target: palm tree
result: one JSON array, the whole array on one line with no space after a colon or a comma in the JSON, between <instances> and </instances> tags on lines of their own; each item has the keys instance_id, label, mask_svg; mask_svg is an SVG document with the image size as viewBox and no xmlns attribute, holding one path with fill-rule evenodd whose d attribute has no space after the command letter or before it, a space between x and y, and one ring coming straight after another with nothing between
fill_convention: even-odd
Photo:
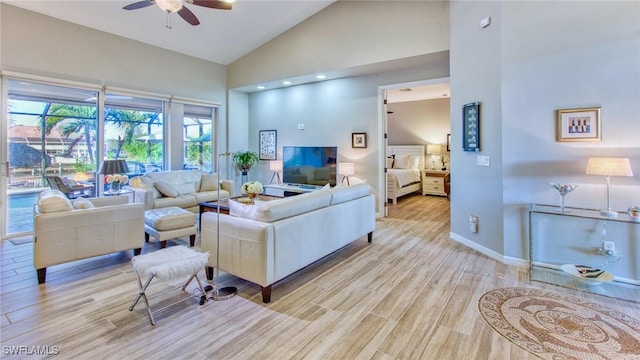
<instances>
[{"instance_id":1,"label":"palm tree","mask_svg":"<svg viewBox=\"0 0 640 360\"><path fill-rule=\"evenodd\" d=\"M51 103L47 110L45 117L45 133L50 134L52 130L65 120L71 120L61 125L61 134L67 137L72 134L77 133L82 133L85 141L89 158L89 163L95 163L94 154L92 148L92 133L95 133L97 121L97 109L95 106L63 104ZM73 145L68 150L68 154L73 150Z\"/></svg>"}]
</instances>

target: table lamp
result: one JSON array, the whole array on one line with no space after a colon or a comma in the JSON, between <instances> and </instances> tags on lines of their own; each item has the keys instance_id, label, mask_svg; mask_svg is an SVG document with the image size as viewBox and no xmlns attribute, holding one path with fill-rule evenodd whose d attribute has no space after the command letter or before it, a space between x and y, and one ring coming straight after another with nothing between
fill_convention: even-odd
<instances>
[{"instance_id":1,"label":"table lamp","mask_svg":"<svg viewBox=\"0 0 640 360\"><path fill-rule=\"evenodd\" d=\"M343 183L346 178L347 184L348 185L350 185L349 180L349 176L354 175L355 171L355 167L354 163L339 163L338 166L338 173L343 176L341 183Z\"/></svg>"},{"instance_id":2,"label":"table lamp","mask_svg":"<svg viewBox=\"0 0 640 360\"><path fill-rule=\"evenodd\" d=\"M586 174L593 175L600 175L606 177L607 189L607 209L600 211L601 215L612 218L617 217L617 212L611 209L610 198L610 176L634 176L631 168L629 158L616 158L594 157L588 159Z\"/></svg>"},{"instance_id":3,"label":"table lamp","mask_svg":"<svg viewBox=\"0 0 640 360\"><path fill-rule=\"evenodd\" d=\"M440 155L441 153L441 147L440 145L430 144L431 145L427 145L427 153L431 155L432 155L432 170L434 170L436 169L435 164L435 159L436 155Z\"/></svg>"},{"instance_id":4,"label":"table lamp","mask_svg":"<svg viewBox=\"0 0 640 360\"><path fill-rule=\"evenodd\" d=\"M274 172L271 179L270 184L273 183L274 177L277 177L277 184L281 184L281 181L279 173L283 168L283 161L275 160L270 162L270 171Z\"/></svg>"},{"instance_id":5,"label":"table lamp","mask_svg":"<svg viewBox=\"0 0 640 360\"><path fill-rule=\"evenodd\" d=\"M102 162L98 172L98 174L108 175L121 174L125 174L129 172L128 166L125 160L119 159L111 160L105 160ZM114 188L112 184L112 191L120 189L118 188Z\"/></svg>"}]
</instances>

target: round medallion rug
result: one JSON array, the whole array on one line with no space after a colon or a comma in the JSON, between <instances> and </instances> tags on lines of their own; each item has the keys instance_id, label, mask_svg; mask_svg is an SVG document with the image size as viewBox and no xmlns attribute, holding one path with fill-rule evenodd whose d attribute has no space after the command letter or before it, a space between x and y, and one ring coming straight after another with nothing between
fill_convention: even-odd
<instances>
[{"instance_id":1,"label":"round medallion rug","mask_svg":"<svg viewBox=\"0 0 640 360\"><path fill-rule=\"evenodd\" d=\"M479 311L486 322L500 334L523 349L544 359L640 359L640 321L628 315L599 304L576 297L563 295L547 290L523 288L502 288L489 291L481 296L478 302Z\"/></svg>"}]
</instances>

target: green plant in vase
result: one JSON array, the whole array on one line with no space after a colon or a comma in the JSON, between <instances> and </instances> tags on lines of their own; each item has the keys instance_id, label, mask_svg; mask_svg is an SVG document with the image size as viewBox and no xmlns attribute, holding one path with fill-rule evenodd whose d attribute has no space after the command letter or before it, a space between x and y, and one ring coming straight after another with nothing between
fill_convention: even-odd
<instances>
[{"instance_id":1,"label":"green plant in vase","mask_svg":"<svg viewBox=\"0 0 640 360\"><path fill-rule=\"evenodd\" d=\"M232 159L235 166L241 171L243 176L246 176L248 171L257 163L259 159L257 153L250 151L239 151L232 154Z\"/></svg>"}]
</instances>

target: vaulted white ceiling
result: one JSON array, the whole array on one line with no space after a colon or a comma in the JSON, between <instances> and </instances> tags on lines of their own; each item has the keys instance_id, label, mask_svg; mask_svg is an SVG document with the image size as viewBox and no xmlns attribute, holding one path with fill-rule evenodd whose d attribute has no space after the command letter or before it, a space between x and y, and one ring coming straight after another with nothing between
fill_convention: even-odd
<instances>
[{"instance_id":1,"label":"vaulted white ceiling","mask_svg":"<svg viewBox=\"0 0 640 360\"><path fill-rule=\"evenodd\" d=\"M81 25L135 40L152 45L225 65L229 64L303 21L334 2L334 0L306 0L302 1L290 0L235 0L232 10L217 10L191 4L185 1L186 7L194 13L201 23L196 26L190 25L177 14L170 14L171 29L166 28L167 14L155 5L135 10L122 10L123 7L138 0L0 0L8 4Z\"/></svg>"}]
</instances>

